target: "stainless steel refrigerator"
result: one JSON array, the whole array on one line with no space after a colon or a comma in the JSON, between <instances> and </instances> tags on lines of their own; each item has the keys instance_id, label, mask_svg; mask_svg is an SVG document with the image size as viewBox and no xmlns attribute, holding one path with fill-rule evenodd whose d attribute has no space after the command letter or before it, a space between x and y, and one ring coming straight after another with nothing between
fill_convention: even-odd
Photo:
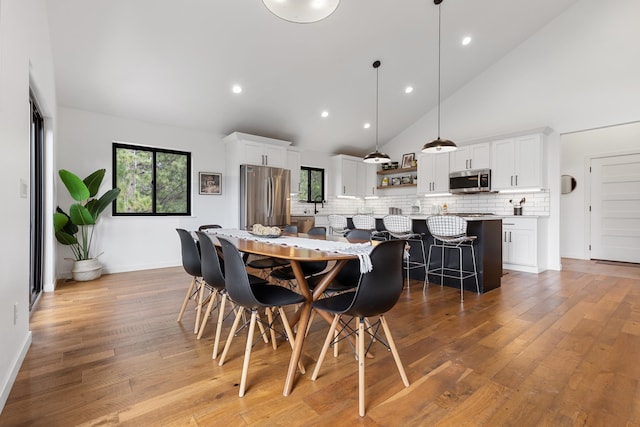
<instances>
[{"instance_id":1,"label":"stainless steel refrigerator","mask_svg":"<svg viewBox=\"0 0 640 427\"><path fill-rule=\"evenodd\" d=\"M265 166L247 165L240 165L240 228L245 229L255 224L260 224L272 226L283 226L290 223L290 170Z\"/></svg>"}]
</instances>

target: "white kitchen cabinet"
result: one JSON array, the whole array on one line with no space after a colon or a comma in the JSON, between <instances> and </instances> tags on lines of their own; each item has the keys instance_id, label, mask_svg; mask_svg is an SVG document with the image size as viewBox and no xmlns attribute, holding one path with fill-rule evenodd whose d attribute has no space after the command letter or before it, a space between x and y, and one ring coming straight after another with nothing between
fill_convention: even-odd
<instances>
[{"instance_id":1,"label":"white kitchen cabinet","mask_svg":"<svg viewBox=\"0 0 640 427\"><path fill-rule=\"evenodd\" d=\"M377 196L378 177L377 172L377 165L373 164L362 163L365 167L365 190L364 197L373 197Z\"/></svg>"},{"instance_id":2,"label":"white kitchen cabinet","mask_svg":"<svg viewBox=\"0 0 640 427\"><path fill-rule=\"evenodd\" d=\"M359 188L358 183L358 165L363 164L362 159L356 157L344 155L337 155L332 157L333 195L338 196L348 196L355 197L359 195L358 192ZM362 186L359 190L363 191Z\"/></svg>"},{"instance_id":3,"label":"white kitchen cabinet","mask_svg":"<svg viewBox=\"0 0 640 427\"><path fill-rule=\"evenodd\" d=\"M418 158L417 177L418 181L417 186L417 194L449 193L450 153L442 153L440 154L421 154Z\"/></svg>"},{"instance_id":4,"label":"white kitchen cabinet","mask_svg":"<svg viewBox=\"0 0 640 427\"><path fill-rule=\"evenodd\" d=\"M287 163L286 168L291 171L290 178L291 176L290 192L296 194L300 192L300 176L301 156L300 149L291 148L287 149Z\"/></svg>"},{"instance_id":5,"label":"white kitchen cabinet","mask_svg":"<svg viewBox=\"0 0 640 427\"><path fill-rule=\"evenodd\" d=\"M287 146L291 144L290 142L235 132L224 138L227 154L227 161L231 164L248 164L287 168Z\"/></svg>"},{"instance_id":6,"label":"white kitchen cabinet","mask_svg":"<svg viewBox=\"0 0 640 427\"><path fill-rule=\"evenodd\" d=\"M543 171L544 161L544 139L542 134L534 134L493 141L491 150L492 178L492 190L539 189L544 187L544 175Z\"/></svg>"},{"instance_id":7,"label":"white kitchen cabinet","mask_svg":"<svg viewBox=\"0 0 640 427\"><path fill-rule=\"evenodd\" d=\"M507 269L534 273L538 273L546 269L543 260L543 254L542 247L540 242L544 225L546 220L533 217L505 217L502 224L503 228L502 242L503 250L503 267Z\"/></svg>"},{"instance_id":8,"label":"white kitchen cabinet","mask_svg":"<svg viewBox=\"0 0 640 427\"><path fill-rule=\"evenodd\" d=\"M450 171L452 172L476 169L487 169L491 167L491 144L488 142L482 143L465 146L460 146L457 150L450 152Z\"/></svg>"}]
</instances>

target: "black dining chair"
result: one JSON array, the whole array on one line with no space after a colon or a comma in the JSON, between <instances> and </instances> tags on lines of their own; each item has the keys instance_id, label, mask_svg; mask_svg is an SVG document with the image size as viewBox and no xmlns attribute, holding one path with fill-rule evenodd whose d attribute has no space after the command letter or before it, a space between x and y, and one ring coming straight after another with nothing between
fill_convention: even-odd
<instances>
[{"instance_id":1,"label":"black dining chair","mask_svg":"<svg viewBox=\"0 0 640 427\"><path fill-rule=\"evenodd\" d=\"M311 277L325 270L327 266L327 261L309 261L307 262L301 262L300 265L305 276L306 277ZM278 281L287 282L291 288L291 284L295 279L295 275L291 266L281 267L273 270L270 274L271 277ZM308 230L306 234L313 236L326 236L326 228L318 226L319 227L313 227Z\"/></svg>"},{"instance_id":2,"label":"black dining chair","mask_svg":"<svg viewBox=\"0 0 640 427\"><path fill-rule=\"evenodd\" d=\"M224 262L218 255L217 249L207 234L203 232L197 231L196 234L200 243L201 253L201 269L203 278L205 282L205 286L211 289L209 297L208 304L204 314L198 334L197 339L201 338L210 315L215 308L218 308L218 313L212 358L214 359L217 357L223 321L225 317L225 307L228 296L226 289L224 273ZM250 285L262 284L266 284L266 281L256 276L249 275Z\"/></svg>"},{"instance_id":3,"label":"black dining chair","mask_svg":"<svg viewBox=\"0 0 640 427\"><path fill-rule=\"evenodd\" d=\"M200 251L193 236L189 231L182 229L176 229L180 238L181 246L182 263L185 272L192 277L191 282L186 294L178 316L177 321L181 322L182 318L190 300L196 301L196 314L194 332L195 335L199 330L202 305L202 300L204 296L204 292L201 268Z\"/></svg>"},{"instance_id":4,"label":"black dining chair","mask_svg":"<svg viewBox=\"0 0 640 427\"><path fill-rule=\"evenodd\" d=\"M261 321L258 317L258 310L267 308L267 314L271 313L272 309L277 308L284 330L284 334L293 349L295 343L295 339L282 306L301 303L305 300L303 296L283 287L268 285L259 285L251 286L241 255L237 248L225 238L217 237L221 244L225 261L225 276L226 288L230 298L239 307L220 359L219 366L223 364L244 311L248 311L252 314L249 325L239 391L239 397L244 396L254 333L256 322ZM275 321L269 315L269 322L266 326L273 330Z\"/></svg>"},{"instance_id":5,"label":"black dining chair","mask_svg":"<svg viewBox=\"0 0 640 427\"><path fill-rule=\"evenodd\" d=\"M313 308L334 314L334 318L326 338L311 379L316 380L322 363L330 345L341 338L335 334L339 325L341 334L355 334L357 338L357 347L356 352L359 368L359 416L365 416L365 368L366 352L374 342L380 342L391 351L405 387L410 385L386 320L384 314L394 307L403 289L403 261L404 249L406 242L402 240L391 240L382 242L373 248L370 254L373 270L360 276L356 290L317 300L313 302ZM357 329L350 326L352 318L357 318ZM371 340L365 351L365 336L370 336ZM386 340L378 333L380 326L382 326ZM378 316L378 320L372 323L370 318ZM348 320L343 319L350 316Z\"/></svg>"}]
</instances>

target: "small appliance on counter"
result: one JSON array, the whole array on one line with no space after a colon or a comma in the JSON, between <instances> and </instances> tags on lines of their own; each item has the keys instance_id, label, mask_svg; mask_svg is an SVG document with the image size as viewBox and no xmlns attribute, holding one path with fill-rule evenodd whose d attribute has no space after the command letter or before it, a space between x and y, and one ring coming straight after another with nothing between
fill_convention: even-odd
<instances>
[{"instance_id":1,"label":"small appliance on counter","mask_svg":"<svg viewBox=\"0 0 640 427\"><path fill-rule=\"evenodd\" d=\"M389 207L389 214L392 215L400 215L402 214L402 210L401 208L393 207Z\"/></svg>"}]
</instances>

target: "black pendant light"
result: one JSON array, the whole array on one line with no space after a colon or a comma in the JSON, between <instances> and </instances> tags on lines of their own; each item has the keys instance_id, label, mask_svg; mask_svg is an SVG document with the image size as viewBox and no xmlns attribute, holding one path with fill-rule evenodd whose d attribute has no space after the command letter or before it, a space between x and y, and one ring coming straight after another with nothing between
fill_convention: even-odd
<instances>
[{"instance_id":1,"label":"black pendant light","mask_svg":"<svg viewBox=\"0 0 640 427\"><path fill-rule=\"evenodd\" d=\"M339 5L340 0L263 0L263 2L270 12L280 18L293 23L312 23L324 19L333 13Z\"/></svg>"},{"instance_id":2,"label":"black pendant light","mask_svg":"<svg viewBox=\"0 0 640 427\"><path fill-rule=\"evenodd\" d=\"M441 86L441 60L440 56L441 46L441 4L443 0L434 0L434 4L438 5L438 95L437 118L437 135L438 135L437 139L423 145L422 152L425 153L441 153L453 151L457 149L456 145L453 141L440 139L440 108Z\"/></svg>"},{"instance_id":3,"label":"black pendant light","mask_svg":"<svg viewBox=\"0 0 640 427\"><path fill-rule=\"evenodd\" d=\"M378 151L378 111L379 101L378 103L379 94L378 73L381 63L378 59L372 64L374 69L376 69L376 150L373 152L366 155L363 160L366 163L371 163L375 164L380 163L387 163L391 161L390 157L386 154L382 153Z\"/></svg>"}]
</instances>

